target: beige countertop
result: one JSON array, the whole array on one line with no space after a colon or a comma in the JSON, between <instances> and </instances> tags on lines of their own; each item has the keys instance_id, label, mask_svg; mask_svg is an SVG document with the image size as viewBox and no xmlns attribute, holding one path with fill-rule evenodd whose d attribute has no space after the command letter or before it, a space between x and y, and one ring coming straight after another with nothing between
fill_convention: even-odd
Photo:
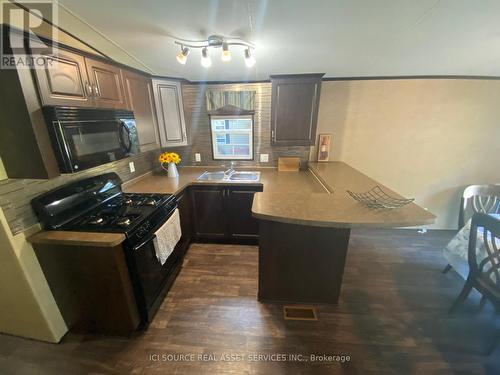
<instances>
[{"instance_id":1,"label":"beige countertop","mask_svg":"<svg viewBox=\"0 0 500 375\"><path fill-rule=\"evenodd\" d=\"M41 231L27 238L27 241L33 244L69 245L76 246L107 247L113 247L118 245L125 240L125 235L122 233L108 233L86 232L60 231Z\"/></svg>"},{"instance_id":2,"label":"beige countertop","mask_svg":"<svg viewBox=\"0 0 500 375\"><path fill-rule=\"evenodd\" d=\"M329 227L402 227L432 224L435 219L434 215L414 203L392 210L372 210L355 201L347 194L346 190L351 190L357 192L365 192L378 185L386 192L397 197L401 196L343 162L331 162L327 163L309 163L310 171L320 180L330 193L310 193L298 190L294 193L282 194L264 191L255 195L252 211L255 217L262 219L302 225Z\"/></svg>"},{"instance_id":3,"label":"beige countertop","mask_svg":"<svg viewBox=\"0 0 500 375\"><path fill-rule=\"evenodd\" d=\"M197 181L197 178L204 172L208 170L220 170L220 167L180 167L178 178L167 178L166 173L156 174L148 174L124 184L123 190L128 193L153 193L176 194L183 190L186 186L193 185L222 185L226 186L239 185L256 185L263 186L266 192L288 193L298 190L311 193L322 193L326 191L318 181L309 171L293 172L278 172L276 168L236 168L239 170L255 170L261 172L261 178L258 183L232 182L202 181Z\"/></svg>"},{"instance_id":4,"label":"beige countertop","mask_svg":"<svg viewBox=\"0 0 500 375\"><path fill-rule=\"evenodd\" d=\"M279 172L274 168L248 168L261 171L262 193L256 193L252 209L254 216L260 219L303 225L330 227L401 227L433 224L435 216L414 203L398 209L373 211L354 201L345 190L364 192L379 184L387 193L400 197L401 196L343 162L331 162L329 163L309 163L310 170L297 172ZM189 185L217 184L226 185L234 185L234 183L202 182L195 179L205 171L217 169L212 167L182 167L179 178L172 179L164 175L148 174L124 185L124 192L151 193L165 193L176 194Z\"/></svg>"}]
</instances>

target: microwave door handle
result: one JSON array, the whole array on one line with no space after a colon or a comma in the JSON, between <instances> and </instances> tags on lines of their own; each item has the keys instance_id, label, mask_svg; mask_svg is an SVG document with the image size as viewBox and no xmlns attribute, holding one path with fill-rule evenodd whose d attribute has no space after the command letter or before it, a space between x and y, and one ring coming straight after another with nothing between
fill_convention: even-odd
<instances>
[{"instance_id":1,"label":"microwave door handle","mask_svg":"<svg viewBox=\"0 0 500 375\"><path fill-rule=\"evenodd\" d=\"M120 125L119 136L119 140L124 150L127 155L130 151L132 146L132 140L129 128L128 127L125 123L124 121L119 121ZM123 141L123 132L124 130L127 135L128 142L127 146Z\"/></svg>"}]
</instances>

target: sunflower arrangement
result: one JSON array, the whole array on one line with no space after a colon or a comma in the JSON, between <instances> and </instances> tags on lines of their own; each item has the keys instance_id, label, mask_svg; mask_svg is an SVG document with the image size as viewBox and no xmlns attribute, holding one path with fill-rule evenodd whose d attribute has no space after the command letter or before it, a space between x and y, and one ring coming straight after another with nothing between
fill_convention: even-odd
<instances>
[{"instance_id":1,"label":"sunflower arrangement","mask_svg":"<svg viewBox=\"0 0 500 375\"><path fill-rule=\"evenodd\" d=\"M180 163L181 159L180 157L177 153L173 152L165 152L159 155L159 161L161 164L168 163L174 163L176 164Z\"/></svg>"}]
</instances>

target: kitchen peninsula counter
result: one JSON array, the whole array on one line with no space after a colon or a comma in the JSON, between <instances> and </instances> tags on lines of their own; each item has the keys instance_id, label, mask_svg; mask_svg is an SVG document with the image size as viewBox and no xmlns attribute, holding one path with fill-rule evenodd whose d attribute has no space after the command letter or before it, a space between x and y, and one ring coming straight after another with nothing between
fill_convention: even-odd
<instances>
[{"instance_id":1,"label":"kitchen peninsula counter","mask_svg":"<svg viewBox=\"0 0 500 375\"><path fill-rule=\"evenodd\" d=\"M124 184L124 191L130 193L153 193L176 194L191 185L256 185L263 186L263 192L255 194L252 212L256 218L286 223L324 227L402 227L432 224L436 216L414 203L394 210L370 210L352 199L345 190L364 192L377 185L389 194L397 197L401 196L343 162L331 162L327 163L309 163L309 170L294 172L278 172L276 168L237 168L242 170L249 169L261 171L261 179L258 183L236 182L196 181L205 170L220 170L220 167L181 167L179 178L169 178L164 174L149 174Z\"/></svg>"},{"instance_id":2,"label":"kitchen peninsula counter","mask_svg":"<svg viewBox=\"0 0 500 375\"><path fill-rule=\"evenodd\" d=\"M309 163L310 172L310 178L317 178L325 188L321 192L313 191L297 186L291 187L286 193L281 189L267 189L265 184L263 192L255 195L252 211L256 218L286 223L322 227L348 228L355 227L402 227L432 224L435 219L434 215L414 203L392 210L372 210L355 201L346 191L365 192L377 185L390 195L399 198L403 198L398 194L343 162L330 162L328 163ZM270 180L270 188L275 180Z\"/></svg>"}]
</instances>

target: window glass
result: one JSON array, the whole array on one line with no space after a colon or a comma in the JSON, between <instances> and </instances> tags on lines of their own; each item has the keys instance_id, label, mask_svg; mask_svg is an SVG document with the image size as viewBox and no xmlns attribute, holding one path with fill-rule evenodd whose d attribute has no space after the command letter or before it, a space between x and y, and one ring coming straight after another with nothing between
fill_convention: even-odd
<instances>
[{"instance_id":1,"label":"window glass","mask_svg":"<svg viewBox=\"0 0 500 375\"><path fill-rule=\"evenodd\" d=\"M212 116L211 120L212 142L214 159L224 159L247 160L253 159L253 116Z\"/></svg>"}]
</instances>

